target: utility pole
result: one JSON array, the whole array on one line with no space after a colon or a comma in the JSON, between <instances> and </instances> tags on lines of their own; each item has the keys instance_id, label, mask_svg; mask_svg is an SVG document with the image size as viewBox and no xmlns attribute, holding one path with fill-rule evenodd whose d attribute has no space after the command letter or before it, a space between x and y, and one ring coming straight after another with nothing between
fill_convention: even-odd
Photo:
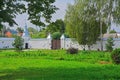
<instances>
[{"instance_id":1,"label":"utility pole","mask_svg":"<svg viewBox=\"0 0 120 80\"><path fill-rule=\"evenodd\" d=\"M101 51L103 51L103 39L102 26L102 10L101 12L102 8L102 5L101 7L102 3L102 0L100 2L100 40L101 38L100 42L101 46Z\"/></svg>"},{"instance_id":2,"label":"utility pole","mask_svg":"<svg viewBox=\"0 0 120 80\"><path fill-rule=\"evenodd\" d=\"M103 39L102 26L102 18L100 18L100 34L101 42L100 40L101 46L101 51L103 51Z\"/></svg>"}]
</instances>

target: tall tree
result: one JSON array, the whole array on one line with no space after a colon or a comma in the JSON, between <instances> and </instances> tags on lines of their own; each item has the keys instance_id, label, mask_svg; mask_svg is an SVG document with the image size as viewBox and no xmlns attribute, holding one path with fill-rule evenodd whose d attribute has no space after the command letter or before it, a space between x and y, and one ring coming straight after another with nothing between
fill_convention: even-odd
<instances>
[{"instance_id":1,"label":"tall tree","mask_svg":"<svg viewBox=\"0 0 120 80\"><path fill-rule=\"evenodd\" d=\"M30 22L34 24L39 26L44 25L44 22L47 21L45 22L50 22L51 17L52 17L51 15L56 12L54 11L57 9L52 3L56 2L54 1L56 0L0 0L0 27L3 27L3 23L7 23L11 26L14 26L12 25L17 24L14 19L15 18L17 14L26 13L29 15L28 20L30 20ZM44 19L46 21L43 21L40 19Z\"/></svg>"},{"instance_id":2,"label":"tall tree","mask_svg":"<svg viewBox=\"0 0 120 80\"><path fill-rule=\"evenodd\" d=\"M102 34L106 32L106 30L111 24L111 22L114 22L118 24L120 23L120 0L75 0L75 4L73 5L69 5L68 8L65 19L67 27L67 32L72 36L70 37L76 38L76 39L79 43L80 44L85 45L87 44L89 46L96 42L97 38L101 35L101 41L102 39ZM102 45L102 40L101 43ZM102 48L101 49L102 51Z\"/></svg>"},{"instance_id":3,"label":"tall tree","mask_svg":"<svg viewBox=\"0 0 120 80\"><path fill-rule=\"evenodd\" d=\"M57 32L64 33L65 31L65 24L63 20L59 19L54 22L50 23L47 27L46 31L52 33Z\"/></svg>"},{"instance_id":4,"label":"tall tree","mask_svg":"<svg viewBox=\"0 0 120 80\"><path fill-rule=\"evenodd\" d=\"M96 16L97 16L99 20L100 19L102 22L103 20L106 24L107 22L107 24L109 27L108 26L109 30L112 22L119 24L120 22L120 0L89 0L87 4L87 6L86 11L90 9L93 9L97 12L93 15Z\"/></svg>"},{"instance_id":5,"label":"tall tree","mask_svg":"<svg viewBox=\"0 0 120 80\"><path fill-rule=\"evenodd\" d=\"M101 21L99 16L100 6L97 7L96 4L97 3L91 2L95 0L75 0L75 4L74 5L70 5L68 6L68 10L67 10L65 18L66 26L66 30L71 37L76 39L80 45L81 44L84 45L84 49L86 44L87 45L88 45L89 50L90 48L90 46L95 43L98 39L98 38L100 35L100 23ZM102 21L102 26L104 26L102 30L103 33L105 33L107 28L107 25L105 21L103 19Z\"/></svg>"}]
</instances>

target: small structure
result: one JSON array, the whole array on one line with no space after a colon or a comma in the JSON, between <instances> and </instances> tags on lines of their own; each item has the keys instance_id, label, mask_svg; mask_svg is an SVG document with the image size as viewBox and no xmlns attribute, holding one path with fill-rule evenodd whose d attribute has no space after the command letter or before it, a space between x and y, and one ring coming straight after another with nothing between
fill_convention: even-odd
<instances>
[{"instance_id":1,"label":"small structure","mask_svg":"<svg viewBox=\"0 0 120 80\"><path fill-rule=\"evenodd\" d=\"M104 33L103 38L107 38L111 37L114 38L118 38L119 35L116 33L109 33L111 34L108 33L106 34L105 35Z\"/></svg>"}]
</instances>

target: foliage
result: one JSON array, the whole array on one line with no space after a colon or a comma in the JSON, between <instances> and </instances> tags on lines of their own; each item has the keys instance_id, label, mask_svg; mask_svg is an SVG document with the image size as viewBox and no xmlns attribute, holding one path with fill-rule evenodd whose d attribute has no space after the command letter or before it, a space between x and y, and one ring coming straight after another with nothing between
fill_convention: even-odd
<instances>
[{"instance_id":1,"label":"foliage","mask_svg":"<svg viewBox=\"0 0 120 80\"><path fill-rule=\"evenodd\" d=\"M112 59L115 64L120 64L120 49L116 49L112 52L111 57Z\"/></svg>"},{"instance_id":2,"label":"foliage","mask_svg":"<svg viewBox=\"0 0 120 80\"><path fill-rule=\"evenodd\" d=\"M31 27L28 27L28 31L31 33L35 34L38 33L38 30L35 29Z\"/></svg>"},{"instance_id":3,"label":"foliage","mask_svg":"<svg viewBox=\"0 0 120 80\"><path fill-rule=\"evenodd\" d=\"M23 38L19 37L21 36L16 36L15 40L14 41L13 45L16 49L17 50L19 51L23 49L23 46L24 42Z\"/></svg>"},{"instance_id":4,"label":"foliage","mask_svg":"<svg viewBox=\"0 0 120 80\"><path fill-rule=\"evenodd\" d=\"M17 28L18 33L23 33L24 30L20 27Z\"/></svg>"},{"instance_id":5,"label":"foliage","mask_svg":"<svg viewBox=\"0 0 120 80\"><path fill-rule=\"evenodd\" d=\"M14 26L12 25L17 24L14 19L18 13L19 14L25 13L27 12L29 16L28 19L32 23L39 26L44 25L44 24L41 20L41 18L44 18L46 22L50 22L51 17L52 17L51 15L56 12L54 11L58 9L52 4L53 2L54 4L55 0L18 0L20 1L16 0L0 0L0 27L3 27L3 24L1 23L5 23L5 22L9 24L10 26Z\"/></svg>"},{"instance_id":6,"label":"foliage","mask_svg":"<svg viewBox=\"0 0 120 80\"><path fill-rule=\"evenodd\" d=\"M67 48L67 53L73 54L77 54L78 53L78 49L72 47L68 49Z\"/></svg>"},{"instance_id":7,"label":"foliage","mask_svg":"<svg viewBox=\"0 0 120 80\"><path fill-rule=\"evenodd\" d=\"M38 33L40 34L38 34L40 38L47 38L48 35L47 34L45 30L42 31Z\"/></svg>"},{"instance_id":8,"label":"foliage","mask_svg":"<svg viewBox=\"0 0 120 80\"><path fill-rule=\"evenodd\" d=\"M109 25L107 26L111 26L111 22L114 22L119 24L120 23L120 19L118 18L120 15L119 11L120 13L120 6L119 8L120 4L120 0L89 0L91 1L87 0L84 1L80 0L76 0L76 2L84 2L86 6L85 6L84 10L85 9L84 11L90 12L89 11L94 14L91 16L100 17L97 19L99 19L104 22L107 22L105 23ZM87 15L88 15L88 13L84 14ZM94 12L91 12L92 11Z\"/></svg>"},{"instance_id":9,"label":"foliage","mask_svg":"<svg viewBox=\"0 0 120 80\"><path fill-rule=\"evenodd\" d=\"M11 27L13 24L17 24L14 20L14 19L16 16L16 14L20 13L25 12L25 5L21 3L20 3L16 0L12 1L14 0L10 1L12 0L7 1L9 0L0 0L0 27L3 27L2 21L4 24L5 22L9 24Z\"/></svg>"},{"instance_id":10,"label":"foliage","mask_svg":"<svg viewBox=\"0 0 120 80\"><path fill-rule=\"evenodd\" d=\"M19 35L16 34L12 34L12 38L15 38Z\"/></svg>"},{"instance_id":11,"label":"foliage","mask_svg":"<svg viewBox=\"0 0 120 80\"><path fill-rule=\"evenodd\" d=\"M63 20L59 19L54 22L50 23L47 27L46 32L52 33L57 32L64 33L65 31L65 25Z\"/></svg>"},{"instance_id":12,"label":"foliage","mask_svg":"<svg viewBox=\"0 0 120 80\"><path fill-rule=\"evenodd\" d=\"M115 30L111 30L110 33L117 33Z\"/></svg>"},{"instance_id":13,"label":"foliage","mask_svg":"<svg viewBox=\"0 0 120 80\"><path fill-rule=\"evenodd\" d=\"M61 34L65 32L65 25L63 21L64 20L59 19L57 20L56 21L49 24L46 28L46 29L39 32L38 32L32 28L28 28L29 32L33 32L30 34L32 38L46 38L49 33L53 34L53 38L58 39L60 39ZM34 33L35 33L35 34L34 35ZM57 38L57 36L58 36L58 37Z\"/></svg>"},{"instance_id":14,"label":"foliage","mask_svg":"<svg viewBox=\"0 0 120 80\"><path fill-rule=\"evenodd\" d=\"M69 38L69 35L66 33L64 34L65 38Z\"/></svg>"},{"instance_id":15,"label":"foliage","mask_svg":"<svg viewBox=\"0 0 120 80\"><path fill-rule=\"evenodd\" d=\"M54 32L52 35L52 39L56 39L59 40L61 36L61 33L59 32Z\"/></svg>"},{"instance_id":16,"label":"foliage","mask_svg":"<svg viewBox=\"0 0 120 80\"><path fill-rule=\"evenodd\" d=\"M47 36L47 34L45 30L43 30L41 31L36 33L32 33L30 34L31 38L46 38Z\"/></svg>"},{"instance_id":17,"label":"foliage","mask_svg":"<svg viewBox=\"0 0 120 80\"><path fill-rule=\"evenodd\" d=\"M112 37L110 37L107 39L106 50L111 52L113 50L114 42Z\"/></svg>"},{"instance_id":18,"label":"foliage","mask_svg":"<svg viewBox=\"0 0 120 80\"><path fill-rule=\"evenodd\" d=\"M97 18L99 18L98 15L95 15L98 13L96 9L95 11L95 9L93 6L92 8L93 4L91 4L92 6L90 7L88 7L88 6L89 2L88 0L85 1L81 0L76 0L75 4L73 5L68 5L68 7L65 18L66 28L67 33L71 36L69 37L75 38L78 42L79 44L91 46L93 44L97 41L100 35L100 25L99 27L100 20ZM103 31L101 32L105 33L107 30L107 25L106 23L102 21ZM87 8L88 8L89 8L88 10ZM85 9L86 7L86 10Z\"/></svg>"}]
</instances>

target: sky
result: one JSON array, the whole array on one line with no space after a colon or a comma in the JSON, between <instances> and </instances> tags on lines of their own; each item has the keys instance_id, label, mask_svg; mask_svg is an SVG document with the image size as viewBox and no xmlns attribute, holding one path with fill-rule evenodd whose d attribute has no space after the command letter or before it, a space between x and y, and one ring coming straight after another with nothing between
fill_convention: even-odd
<instances>
[{"instance_id":1,"label":"sky","mask_svg":"<svg viewBox=\"0 0 120 80\"><path fill-rule=\"evenodd\" d=\"M58 8L60 9L56 11L57 12L52 15L52 19L50 20L55 21L58 19L64 19L64 17L66 12L67 6L67 4L74 4L74 0L55 0L57 1L53 4L56 5L57 9ZM26 14L21 14L23 15L18 15L15 20L20 28L21 26L23 28L25 25L25 21L27 23L28 27L30 27L39 28L37 27L28 21L27 20L28 15ZM18 28L16 27L18 26L13 26L15 27L11 27L14 29Z\"/></svg>"},{"instance_id":2,"label":"sky","mask_svg":"<svg viewBox=\"0 0 120 80\"><path fill-rule=\"evenodd\" d=\"M74 0L55 0L57 1L53 4L57 5L55 6L59 8L59 11L58 9L54 15L53 13L52 21L55 21L57 19L64 19L65 14L66 13L67 5L67 4L71 3L69 4L74 4Z\"/></svg>"}]
</instances>

